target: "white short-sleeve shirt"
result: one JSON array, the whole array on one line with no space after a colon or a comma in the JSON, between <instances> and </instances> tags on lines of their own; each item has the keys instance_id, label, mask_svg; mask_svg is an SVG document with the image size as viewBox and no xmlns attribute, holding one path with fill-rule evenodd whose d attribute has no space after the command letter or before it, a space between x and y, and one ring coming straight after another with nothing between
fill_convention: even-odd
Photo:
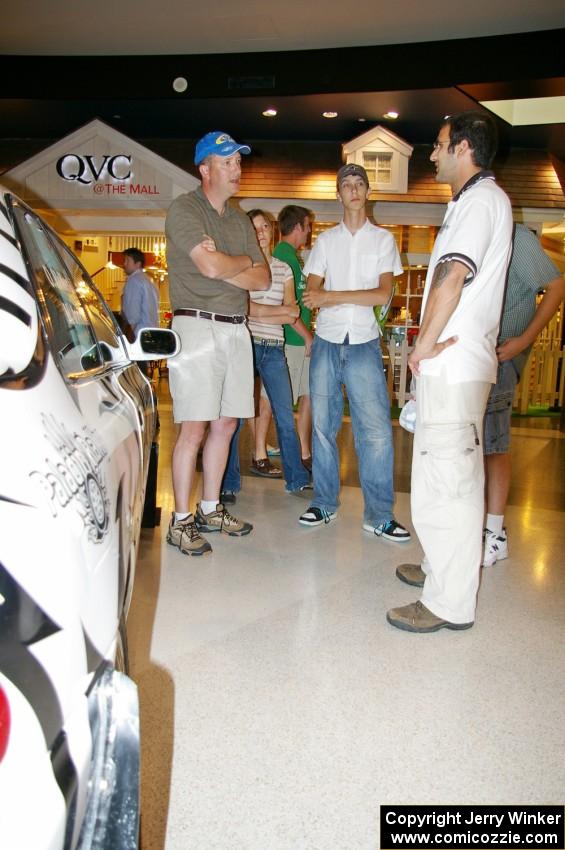
<instances>
[{"instance_id":1,"label":"white short-sleeve shirt","mask_svg":"<svg viewBox=\"0 0 565 850\"><path fill-rule=\"evenodd\" d=\"M304 268L304 275L312 274L324 278L324 289L332 291L378 289L381 274L391 272L397 276L403 271L394 237L387 231L374 225L367 220L361 229L353 235L343 223L323 232L318 236ZM350 343L357 345L379 337L379 330L372 306L362 306L350 304L341 304L334 306L320 308L316 323L316 334L329 342L342 343L348 333Z\"/></svg>"},{"instance_id":2,"label":"white short-sleeve shirt","mask_svg":"<svg viewBox=\"0 0 565 850\"><path fill-rule=\"evenodd\" d=\"M512 213L509 199L502 189L498 187L491 172L480 172L468 182L449 204L430 259L422 305L423 319L435 268L441 263L453 260L463 263L469 270L459 303L439 337L440 342L455 335L459 340L434 358L421 361L421 374L438 376L445 368L448 384L469 381L495 382L497 371L496 345L512 239Z\"/></svg>"}]
</instances>

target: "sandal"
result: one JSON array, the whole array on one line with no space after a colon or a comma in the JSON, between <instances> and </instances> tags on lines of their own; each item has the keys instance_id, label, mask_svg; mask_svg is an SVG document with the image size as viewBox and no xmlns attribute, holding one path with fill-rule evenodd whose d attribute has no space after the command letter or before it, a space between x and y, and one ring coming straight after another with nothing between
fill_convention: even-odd
<instances>
[{"instance_id":1,"label":"sandal","mask_svg":"<svg viewBox=\"0 0 565 850\"><path fill-rule=\"evenodd\" d=\"M264 458L260 459L252 460L252 464L250 470L252 474L262 477L279 479L282 478L282 471L277 467L272 464L268 458Z\"/></svg>"}]
</instances>

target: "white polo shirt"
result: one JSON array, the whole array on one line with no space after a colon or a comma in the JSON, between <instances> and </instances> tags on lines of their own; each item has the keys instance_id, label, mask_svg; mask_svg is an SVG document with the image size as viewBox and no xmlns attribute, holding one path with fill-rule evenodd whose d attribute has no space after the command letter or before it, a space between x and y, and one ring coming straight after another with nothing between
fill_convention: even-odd
<instances>
[{"instance_id":1,"label":"white polo shirt","mask_svg":"<svg viewBox=\"0 0 565 850\"><path fill-rule=\"evenodd\" d=\"M343 222L318 236L304 268L304 275L312 274L324 278L324 289L332 291L378 289L381 274L389 272L399 276L403 271L394 237L387 231L374 225L367 220L361 229L352 235ZM351 344L359 344L378 338L380 331L375 318L373 307L348 304L320 308L316 323L316 334L327 341L341 344L348 333Z\"/></svg>"},{"instance_id":2,"label":"white polo shirt","mask_svg":"<svg viewBox=\"0 0 565 850\"><path fill-rule=\"evenodd\" d=\"M448 384L470 381L495 382L498 364L495 351L511 248L513 227L510 201L502 189L498 187L491 172L484 171L471 178L449 204L434 246L426 279L422 308L423 319L435 269L440 263L455 260L467 266L469 271L458 305L438 339L440 342L454 335L458 336L458 341L434 358L421 361L421 374L438 376L445 367Z\"/></svg>"}]
</instances>

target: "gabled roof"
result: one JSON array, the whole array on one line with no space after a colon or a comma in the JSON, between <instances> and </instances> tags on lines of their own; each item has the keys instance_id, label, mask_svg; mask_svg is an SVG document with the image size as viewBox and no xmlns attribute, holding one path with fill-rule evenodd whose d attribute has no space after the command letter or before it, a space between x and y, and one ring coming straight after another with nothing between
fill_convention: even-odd
<instances>
[{"instance_id":1,"label":"gabled roof","mask_svg":"<svg viewBox=\"0 0 565 850\"><path fill-rule=\"evenodd\" d=\"M200 181L168 160L98 119L94 119L80 128L42 150L3 174L2 182L18 193L23 199L37 207L42 205L56 209L92 209L101 207L122 209L164 209L178 194L195 189ZM90 157L96 172L109 158L118 157L121 175L126 174L129 161L132 178L115 180L102 169L97 179L91 172L85 172L83 181L62 178L56 166L64 156L69 158L68 172L73 175L81 167L77 157ZM118 184L122 184L123 191L113 188Z\"/></svg>"},{"instance_id":2,"label":"gabled roof","mask_svg":"<svg viewBox=\"0 0 565 850\"><path fill-rule=\"evenodd\" d=\"M344 157L360 149L379 144L391 149L399 152L405 156L410 157L414 148L404 140L383 126L377 125L377 126L354 138L342 146Z\"/></svg>"}]
</instances>

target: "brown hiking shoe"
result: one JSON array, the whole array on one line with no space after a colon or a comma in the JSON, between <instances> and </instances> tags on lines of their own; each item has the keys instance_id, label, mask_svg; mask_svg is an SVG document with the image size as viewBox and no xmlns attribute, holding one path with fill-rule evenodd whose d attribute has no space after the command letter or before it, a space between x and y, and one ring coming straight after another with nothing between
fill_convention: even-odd
<instances>
[{"instance_id":1,"label":"brown hiking shoe","mask_svg":"<svg viewBox=\"0 0 565 850\"><path fill-rule=\"evenodd\" d=\"M453 623L442 619L433 614L430 610L419 601L399 608L391 609L387 612L387 619L390 624L402 630L419 633L435 632L443 628L454 630L463 630L471 628L474 624L473 622L467 623Z\"/></svg>"},{"instance_id":2,"label":"brown hiking shoe","mask_svg":"<svg viewBox=\"0 0 565 850\"><path fill-rule=\"evenodd\" d=\"M404 563L398 566L396 570L396 576L405 583L417 587L424 587L425 577L426 577L420 565Z\"/></svg>"},{"instance_id":3,"label":"brown hiking shoe","mask_svg":"<svg viewBox=\"0 0 565 850\"><path fill-rule=\"evenodd\" d=\"M254 459L250 468L250 472L255 475L262 477L279 479L282 478L282 473L281 469L271 463L268 458L264 458L260 459Z\"/></svg>"},{"instance_id":4,"label":"brown hiking shoe","mask_svg":"<svg viewBox=\"0 0 565 850\"><path fill-rule=\"evenodd\" d=\"M192 556L202 555L212 551L212 546L200 535L193 516L191 513L184 519L175 523L173 512L169 525L167 535L167 542L176 547L184 554Z\"/></svg>"},{"instance_id":5,"label":"brown hiking shoe","mask_svg":"<svg viewBox=\"0 0 565 850\"><path fill-rule=\"evenodd\" d=\"M216 510L207 514L201 513L200 502L197 506L195 517L195 524L199 530L206 533L215 532L223 532L231 536L244 536L250 533L253 527L251 524L238 519L229 513L222 503L217 503Z\"/></svg>"}]
</instances>

